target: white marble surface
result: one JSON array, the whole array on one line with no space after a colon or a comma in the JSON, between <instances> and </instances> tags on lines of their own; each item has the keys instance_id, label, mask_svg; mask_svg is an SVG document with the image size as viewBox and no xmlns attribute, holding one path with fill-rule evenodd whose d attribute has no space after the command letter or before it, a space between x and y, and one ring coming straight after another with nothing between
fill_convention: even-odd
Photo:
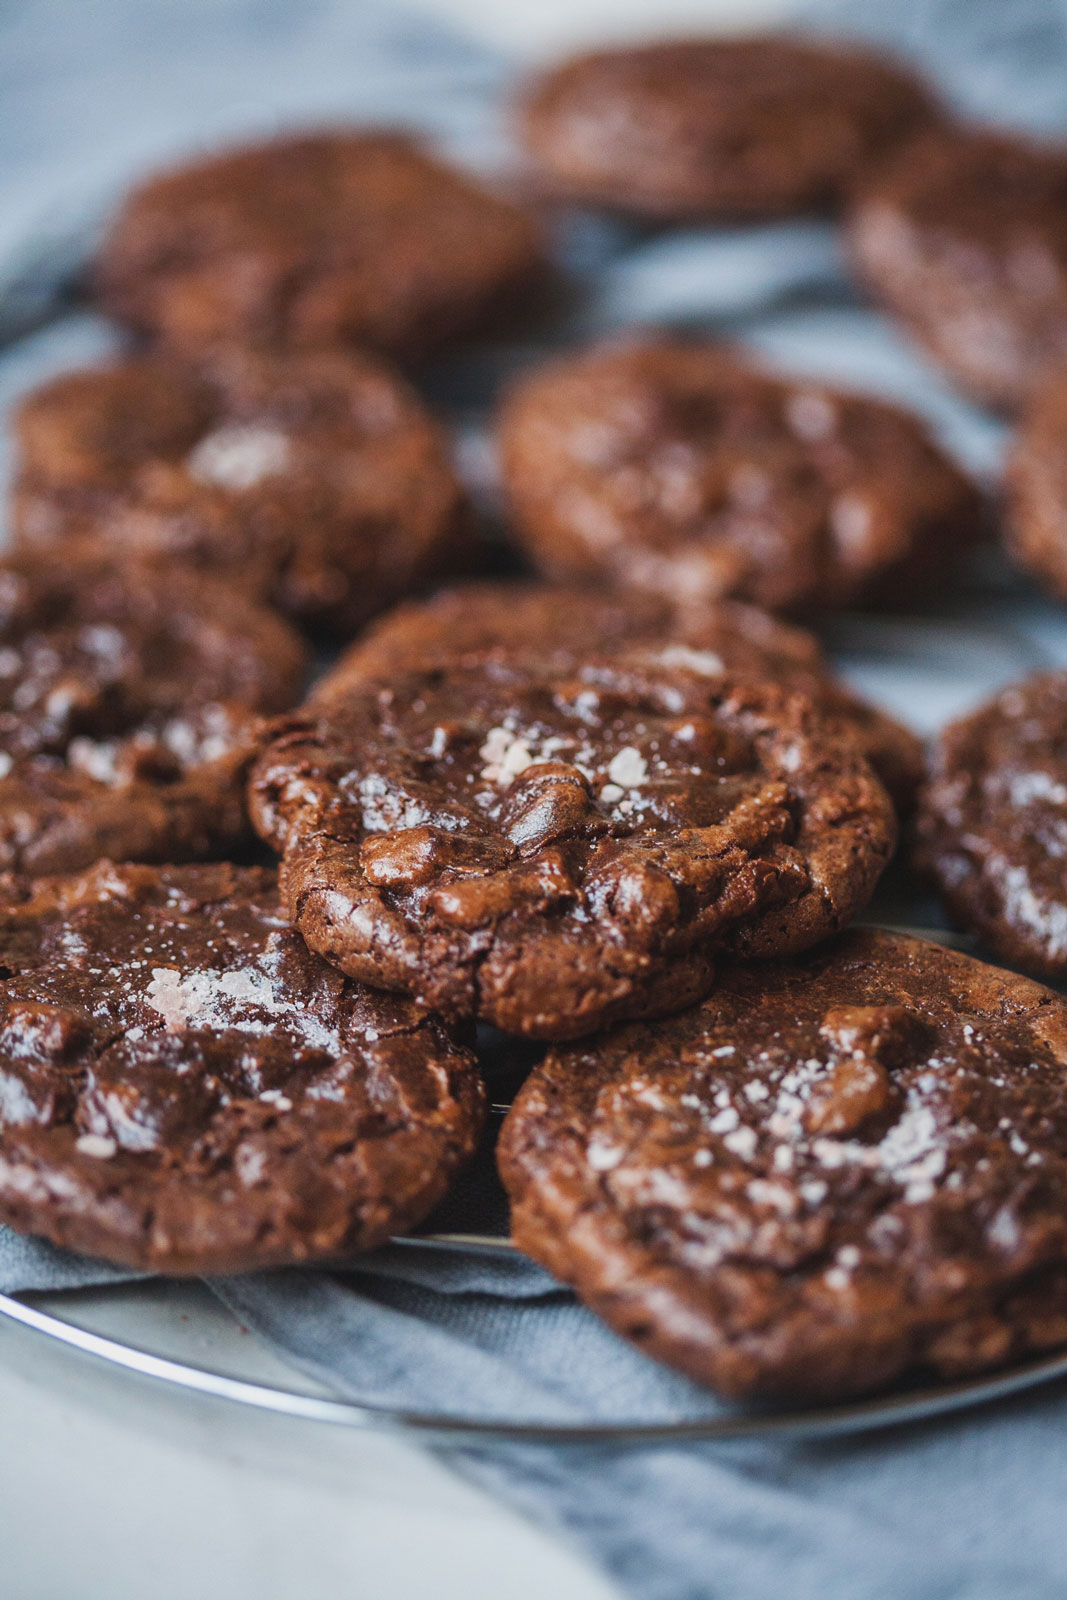
<instances>
[{"instance_id":1,"label":"white marble surface","mask_svg":"<svg viewBox=\"0 0 1067 1600\"><path fill-rule=\"evenodd\" d=\"M612 1592L578 1557L493 1503L422 1450L392 1438L259 1414L222 1401L167 1390L59 1348L40 1336L0 1320L0 1593L9 1600L335 1600L340 1597L453 1600L545 1600L608 1600ZM227 1352L241 1335L222 1325L224 1313L182 1291L162 1306L144 1289L112 1295L86 1314L82 1296L78 1319L154 1348L227 1365ZM261 1350L250 1375L279 1384L287 1376L268 1351Z\"/></svg>"},{"instance_id":2,"label":"white marble surface","mask_svg":"<svg viewBox=\"0 0 1067 1600\"><path fill-rule=\"evenodd\" d=\"M635 38L653 33L698 31L712 27L734 30L777 20L793 9L789 0L658 0L654 7L645 0L509 0L423 0L423 8L466 27L469 32L525 55L539 58L608 39Z\"/></svg>"}]
</instances>

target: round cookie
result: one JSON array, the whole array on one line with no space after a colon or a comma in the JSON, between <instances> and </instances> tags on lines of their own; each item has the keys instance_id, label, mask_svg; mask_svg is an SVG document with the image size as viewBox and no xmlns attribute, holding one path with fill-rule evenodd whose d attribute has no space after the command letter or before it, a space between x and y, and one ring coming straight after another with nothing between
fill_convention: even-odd
<instances>
[{"instance_id":1,"label":"round cookie","mask_svg":"<svg viewBox=\"0 0 1067 1600\"><path fill-rule=\"evenodd\" d=\"M186 351L228 342L304 349L353 344L415 358L459 337L481 331L515 305L544 271L537 231L528 215L432 157L417 142L396 133L359 129L289 136L212 155L150 178L131 193L111 227L95 264L94 289L101 306L137 330Z\"/></svg>"},{"instance_id":2,"label":"round cookie","mask_svg":"<svg viewBox=\"0 0 1067 1600\"><path fill-rule=\"evenodd\" d=\"M304 646L283 620L206 578L133 562L119 566L102 559L67 554L62 561L23 553L0 562L0 868L34 874L75 871L105 854L123 860L185 860L228 852L248 837L242 782L260 725L258 713L279 712L298 698L306 660Z\"/></svg>"},{"instance_id":3,"label":"round cookie","mask_svg":"<svg viewBox=\"0 0 1067 1600\"><path fill-rule=\"evenodd\" d=\"M523 1086L504 1124L497 1153L518 1246L576 1289L586 1305L646 1352L727 1395L832 1400L876 1388L915 1370L955 1378L1067 1342L1067 1004L1036 984L911 937L858 929L798 960L724 969L710 998L684 1014L653 1025L629 1025L593 1042L552 1051Z\"/></svg>"},{"instance_id":4,"label":"round cookie","mask_svg":"<svg viewBox=\"0 0 1067 1600\"><path fill-rule=\"evenodd\" d=\"M910 809L924 772L923 744L915 734L834 679L815 637L757 608L734 601L710 602L689 612L660 597L632 592L623 597L553 586L485 582L443 590L427 600L402 605L376 622L344 656L345 671L373 678L489 650L533 652L554 660L645 649L669 663L696 664L703 670L772 681L807 694L822 709L847 721L871 764L902 812Z\"/></svg>"},{"instance_id":5,"label":"round cookie","mask_svg":"<svg viewBox=\"0 0 1067 1600\"><path fill-rule=\"evenodd\" d=\"M1023 403L1047 364L1067 360L1067 148L1042 147L1007 134L944 127L909 144L861 193L850 221L851 252L861 276L874 298L896 315L957 384L987 404L1011 410Z\"/></svg>"},{"instance_id":6,"label":"round cookie","mask_svg":"<svg viewBox=\"0 0 1067 1600\"><path fill-rule=\"evenodd\" d=\"M588 659L559 665L491 654L373 682L340 669L299 712L280 720L251 777L250 804L256 828L283 856L281 887L290 916L312 948L361 980L412 995L449 1016L477 1016L511 1033L542 1038L574 1038L617 1018L677 1011L708 990L715 951L730 947L761 955L802 948L841 926L865 903L894 844L892 804L847 731L803 698L769 686L653 663Z\"/></svg>"},{"instance_id":7,"label":"round cookie","mask_svg":"<svg viewBox=\"0 0 1067 1600\"><path fill-rule=\"evenodd\" d=\"M307 625L347 633L448 562L464 539L467 520L463 494L449 461L447 439L408 386L375 358L336 351L283 355L232 351L199 368L152 356L65 374L26 396L14 418L19 458L12 513L16 538L23 547L65 547L80 537L101 541L113 552L153 553L226 577Z\"/></svg>"},{"instance_id":8,"label":"round cookie","mask_svg":"<svg viewBox=\"0 0 1067 1600\"><path fill-rule=\"evenodd\" d=\"M936 114L926 88L905 68L873 54L770 35L734 38L679 40L596 52L566 62L533 82L521 110L520 135L545 189L553 196L644 218L669 220L772 216L838 205L868 165Z\"/></svg>"},{"instance_id":9,"label":"round cookie","mask_svg":"<svg viewBox=\"0 0 1067 1600\"><path fill-rule=\"evenodd\" d=\"M211 1274L337 1258L372 1247L422 1220L476 1147L485 1097L473 1057L411 1003L368 991L312 955L281 914L273 872L222 865L154 868L101 863L81 877L0 884L0 1219L21 1231L127 1266L175 1274Z\"/></svg>"},{"instance_id":10,"label":"round cookie","mask_svg":"<svg viewBox=\"0 0 1067 1600\"><path fill-rule=\"evenodd\" d=\"M1062 599L1067 598L1067 370L1061 367L1048 374L1031 397L1013 445L1007 468L1007 543L1014 557L1037 578L1048 591Z\"/></svg>"},{"instance_id":11,"label":"round cookie","mask_svg":"<svg viewBox=\"0 0 1067 1600\"><path fill-rule=\"evenodd\" d=\"M1067 884L1062 863L1067 846L1067 672L1043 672L1008 688L978 710L944 729L932 753L929 780L920 798L917 822L917 857L920 868L936 882L952 914L1004 960L1053 978L1067 979Z\"/></svg>"},{"instance_id":12,"label":"round cookie","mask_svg":"<svg viewBox=\"0 0 1067 1600\"><path fill-rule=\"evenodd\" d=\"M939 580L961 548L973 542L981 520L978 494L934 444L917 419L884 402L836 391L817 383L768 375L720 346L660 339L605 345L556 360L518 383L503 407L498 432L505 490L532 559L551 578L636 588L691 605L733 596L778 610L809 610L888 601Z\"/></svg>"}]
</instances>

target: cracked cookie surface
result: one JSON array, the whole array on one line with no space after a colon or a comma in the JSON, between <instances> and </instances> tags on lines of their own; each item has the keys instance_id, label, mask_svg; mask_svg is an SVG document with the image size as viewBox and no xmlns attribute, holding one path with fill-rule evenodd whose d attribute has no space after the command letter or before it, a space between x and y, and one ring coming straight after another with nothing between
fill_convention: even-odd
<instances>
[{"instance_id":1,"label":"cracked cookie surface","mask_svg":"<svg viewBox=\"0 0 1067 1600\"><path fill-rule=\"evenodd\" d=\"M958 1378L1067 1341L1067 1003L1039 985L922 941L873 930L851 930L829 945L790 961L724 968L712 995L690 1011L654 1025L633 1024L586 1043L552 1051L524 1084L505 1122L497 1151L517 1242L639 1348L728 1395L830 1400L876 1388L916 1369Z\"/></svg>"},{"instance_id":2,"label":"cracked cookie surface","mask_svg":"<svg viewBox=\"0 0 1067 1600\"><path fill-rule=\"evenodd\" d=\"M845 720L901 812L910 810L924 771L923 745L917 735L835 679L814 635L740 601L718 601L685 607L656 596L634 592L618 596L559 586L484 582L441 590L428 600L401 605L367 630L345 656L345 671L375 677L490 650L531 652L558 663L580 659L591 651L606 655L644 649L668 662L773 682L807 694L822 710Z\"/></svg>"},{"instance_id":3,"label":"cracked cookie surface","mask_svg":"<svg viewBox=\"0 0 1067 1600\"><path fill-rule=\"evenodd\" d=\"M708 990L716 951L729 947L760 955L801 948L841 926L865 903L894 844L892 803L848 732L801 697L769 686L647 662L588 661L560 666L491 655L372 681L338 668L299 711L279 722L250 780L250 805L256 829L282 854L281 882L290 917L312 947L356 977L413 995L450 1016L477 1016L511 1032L546 1038L576 1037L616 1018L676 1011Z\"/></svg>"},{"instance_id":4,"label":"cracked cookie surface","mask_svg":"<svg viewBox=\"0 0 1067 1600\"><path fill-rule=\"evenodd\" d=\"M473 1151L481 1128L485 1099L474 1058L413 1003L367 990L310 953L283 916L273 872L214 864L180 868L118 867L104 861L79 878L0 882L0 1218L17 1229L126 1266L180 1275L245 1271L251 1268L339 1258L373 1246L420 1221Z\"/></svg>"},{"instance_id":5,"label":"cracked cookie surface","mask_svg":"<svg viewBox=\"0 0 1067 1600\"><path fill-rule=\"evenodd\" d=\"M279 711L297 699L305 666L304 646L284 621L217 582L132 561L119 567L101 558L67 554L61 562L42 555L17 554L0 563L0 868L35 873L73 871L104 855L125 859L181 861L226 852L248 838L242 786L262 713Z\"/></svg>"},{"instance_id":6,"label":"cracked cookie surface","mask_svg":"<svg viewBox=\"0 0 1067 1600\"><path fill-rule=\"evenodd\" d=\"M445 565L466 528L464 497L449 461L447 440L408 385L377 358L337 351L282 355L233 350L195 366L162 357L143 357L61 375L24 398L15 417L19 461L11 514L18 544L63 555L73 540L93 540L115 557L150 554L224 578L310 627L346 633Z\"/></svg>"}]
</instances>

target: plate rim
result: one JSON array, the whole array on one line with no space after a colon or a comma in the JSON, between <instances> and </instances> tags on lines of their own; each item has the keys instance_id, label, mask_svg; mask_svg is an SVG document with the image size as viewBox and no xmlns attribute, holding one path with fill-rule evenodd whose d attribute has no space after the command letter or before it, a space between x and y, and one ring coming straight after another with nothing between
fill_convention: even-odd
<instances>
[{"instance_id":1,"label":"plate rim","mask_svg":"<svg viewBox=\"0 0 1067 1600\"><path fill-rule=\"evenodd\" d=\"M93 1331L13 1295L0 1293L0 1316L79 1355L130 1372L143 1379L265 1412L304 1421L402 1436L433 1445L462 1446L540 1445L626 1449L762 1440L804 1442L856 1435L922 1422L995 1403L1067 1375L1067 1349L1003 1371L921 1389L808 1408L776 1412L734 1413L700 1419L545 1422L466 1417L411 1408L377 1406L336 1396L318 1396L257 1381L171 1357Z\"/></svg>"}]
</instances>

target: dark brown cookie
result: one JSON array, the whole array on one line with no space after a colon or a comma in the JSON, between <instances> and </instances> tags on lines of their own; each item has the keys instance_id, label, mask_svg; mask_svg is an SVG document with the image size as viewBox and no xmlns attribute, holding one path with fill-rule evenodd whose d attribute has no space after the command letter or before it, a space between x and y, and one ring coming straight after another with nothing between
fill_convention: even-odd
<instances>
[{"instance_id":1,"label":"dark brown cookie","mask_svg":"<svg viewBox=\"0 0 1067 1600\"><path fill-rule=\"evenodd\" d=\"M552 1051L526 1082L506 1120L498 1150L517 1242L639 1348L729 1395L832 1399L878 1387L917 1369L956 1378L1067 1341L1067 1005L1048 989L907 936L862 929L795 961L727 969L704 1003L663 1023L627 1026L590 1043Z\"/></svg>"},{"instance_id":2,"label":"dark brown cookie","mask_svg":"<svg viewBox=\"0 0 1067 1600\"><path fill-rule=\"evenodd\" d=\"M602 346L554 361L519 383L502 410L499 434L506 492L533 560L552 578L613 584L663 595L689 606L731 595L778 610L808 610L895 599L940 578L955 556L976 537L980 522L979 496L911 415L880 401L762 372L721 346L661 339Z\"/></svg>"},{"instance_id":3,"label":"dark brown cookie","mask_svg":"<svg viewBox=\"0 0 1067 1600\"><path fill-rule=\"evenodd\" d=\"M104 855L126 860L187 860L229 851L247 834L242 782L262 712L277 712L298 698L305 665L304 646L281 618L208 579L131 561L118 567L102 559L65 555L62 561L24 553L0 563L0 868L36 873L73 871Z\"/></svg>"},{"instance_id":4,"label":"dark brown cookie","mask_svg":"<svg viewBox=\"0 0 1067 1600\"><path fill-rule=\"evenodd\" d=\"M947 127L907 145L861 194L850 223L852 254L870 292L899 318L959 385L986 403L1010 409L1022 403L1049 362L1067 360L1067 150L1032 145L1019 137Z\"/></svg>"},{"instance_id":5,"label":"dark brown cookie","mask_svg":"<svg viewBox=\"0 0 1067 1600\"><path fill-rule=\"evenodd\" d=\"M777 215L838 205L870 163L937 114L930 94L912 73L880 56L770 35L757 37L683 40L602 51L567 62L533 82L521 112L521 136L545 189L558 197L647 218L673 220Z\"/></svg>"},{"instance_id":6,"label":"dark brown cookie","mask_svg":"<svg viewBox=\"0 0 1067 1600\"><path fill-rule=\"evenodd\" d=\"M451 1016L479 1016L514 1034L551 1038L577 1037L617 1018L677 1011L707 990L715 951L726 946L761 955L802 948L842 925L865 903L893 846L892 804L849 734L802 697L770 687L650 662L614 665L609 659L555 666L492 655L373 681L340 668L301 711L283 720L253 772L250 797L256 827L283 856L282 887L291 918L312 947L355 977L414 996Z\"/></svg>"},{"instance_id":7,"label":"dark brown cookie","mask_svg":"<svg viewBox=\"0 0 1067 1600\"><path fill-rule=\"evenodd\" d=\"M1060 367L1049 373L1032 395L1015 440L1007 469L1007 541L1012 554L1054 595L1067 600L1067 368Z\"/></svg>"},{"instance_id":8,"label":"dark brown cookie","mask_svg":"<svg viewBox=\"0 0 1067 1600\"><path fill-rule=\"evenodd\" d=\"M112 552L155 553L225 577L309 625L346 633L446 563L464 537L466 520L463 494L449 462L447 441L410 388L375 358L328 351L286 356L232 352L200 369L152 357L62 375L25 398L15 417L20 460L12 511L16 537L24 547L63 546L80 537L101 541Z\"/></svg>"},{"instance_id":9,"label":"dark brown cookie","mask_svg":"<svg viewBox=\"0 0 1067 1600\"><path fill-rule=\"evenodd\" d=\"M281 914L273 872L222 865L176 868L118 867L103 861L81 877L0 884L0 1219L18 1229L126 1266L179 1274L219 1273L338 1257L372 1247L421 1220L475 1148L485 1099L472 1056L410 1002L368 991L311 954Z\"/></svg>"},{"instance_id":10,"label":"dark brown cookie","mask_svg":"<svg viewBox=\"0 0 1067 1600\"><path fill-rule=\"evenodd\" d=\"M480 583L443 590L428 600L400 606L372 626L345 656L345 670L375 678L487 651L534 653L558 663L579 661L591 651L612 656L641 648L667 664L695 665L709 677L718 672L774 682L807 694L822 710L845 719L900 810L909 810L924 772L923 745L917 736L834 679L814 636L757 608L734 601L711 602L688 611L660 597L633 592L615 597L592 591L542 585Z\"/></svg>"},{"instance_id":11,"label":"dark brown cookie","mask_svg":"<svg viewBox=\"0 0 1067 1600\"><path fill-rule=\"evenodd\" d=\"M1006 961L1053 978L1067 979L1067 878L1063 869L1067 843L1067 673L1047 671L1008 688L972 714L946 727L933 751L929 780L920 800L918 819L918 859L921 869L935 879L953 915Z\"/></svg>"},{"instance_id":12,"label":"dark brown cookie","mask_svg":"<svg viewBox=\"0 0 1067 1600\"><path fill-rule=\"evenodd\" d=\"M351 130L291 136L223 152L153 177L134 190L111 227L96 265L95 290L102 305L134 328L187 351L229 342L307 349L351 343L415 358L452 339L479 331L520 297L544 271L536 229L525 213L437 160L406 136L383 131Z\"/></svg>"}]
</instances>

